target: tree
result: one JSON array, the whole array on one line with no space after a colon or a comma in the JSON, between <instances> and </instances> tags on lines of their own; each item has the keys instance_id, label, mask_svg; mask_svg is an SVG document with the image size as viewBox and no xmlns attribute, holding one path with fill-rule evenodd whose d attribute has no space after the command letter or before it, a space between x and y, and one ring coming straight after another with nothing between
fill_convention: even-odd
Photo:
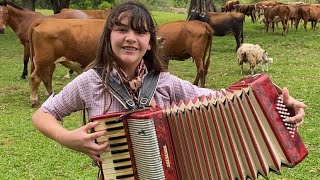
<instances>
[{"instance_id":1,"label":"tree","mask_svg":"<svg viewBox=\"0 0 320 180\"><path fill-rule=\"evenodd\" d=\"M50 0L50 2L52 6L54 13L55 14L60 13L61 9L65 8L69 8L70 0Z\"/></svg>"},{"instance_id":2,"label":"tree","mask_svg":"<svg viewBox=\"0 0 320 180\"><path fill-rule=\"evenodd\" d=\"M21 0L21 4L23 8L24 7L33 11L35 11L35 1L37 0Z\"/></svg>"},{"instance_id":3,"label":"tree","mask_svg":"<svg viewBox=\"0 0 320 180\"><path fill-rule=\"evenodd\" d=\"M216 12L216 8L213 2L213 0L191 0L190 5L188 11L188 17L189 17L191 10L195 10L198 13L210 11L208 12Z\"/></svg>"}]
</instances>

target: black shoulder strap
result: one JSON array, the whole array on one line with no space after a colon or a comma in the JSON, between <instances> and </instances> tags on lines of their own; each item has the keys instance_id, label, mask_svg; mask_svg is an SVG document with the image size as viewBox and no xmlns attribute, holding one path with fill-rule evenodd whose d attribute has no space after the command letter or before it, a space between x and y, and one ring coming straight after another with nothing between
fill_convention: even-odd
<instances>
[{"instance_id":1,"label":"black shoulder strap","mask_svg":"<svg viewBox=\"0 0 320 180\"><path fill-rule=\"evenodd\" d=\"M121 84L115 81L112 77L108 76L106 79L106 83L105 83L110 91L119 102L127 109L136 110L134 109L142 108L148 106L155 92L157 85L160 73L153 70L152 69L144 78L143 83L139 93L138 102L138 106L133 100L127 89ZM100 77L102 77L102 73L101 69L94 69Z\"/></svg>"},{"instance_id":2,"label":"black shoulder strap","mask_svg":"<svg viewBox=\"0 0 320 180\"><path fill-rule=\"evenodd\" d=\"M139 108L143 108L149 105L152 98L153 97L158 83L160 72L155 72L157 71L153 70L147 74L144 78L142 86L139 93L139 97L138 100L139 104Z\"/></svg>"}]
</instances>

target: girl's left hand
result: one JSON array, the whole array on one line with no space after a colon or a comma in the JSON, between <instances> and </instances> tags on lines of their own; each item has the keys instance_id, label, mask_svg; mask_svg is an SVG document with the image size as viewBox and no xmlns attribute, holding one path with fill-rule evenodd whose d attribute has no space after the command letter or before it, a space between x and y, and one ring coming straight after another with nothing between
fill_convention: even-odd
<instances>
[{"instance_id":1,"label":"girl's left hand","mask_svg":"<svg viewBox=\"0 0 320 180\"><path fill-rule=\"evenodd\" d=\"M289 95L289 91L287 88L283 88L282 92L283 100L284 104L288 107L293 109L295 113L295 115L291 117L288 117L285 121L289 123L294 123L296 127L298 127L302 125L304 120L305 113L304 109L308 108L307 107L304 103L295 99Z\"/></svg>"}]
</instances>

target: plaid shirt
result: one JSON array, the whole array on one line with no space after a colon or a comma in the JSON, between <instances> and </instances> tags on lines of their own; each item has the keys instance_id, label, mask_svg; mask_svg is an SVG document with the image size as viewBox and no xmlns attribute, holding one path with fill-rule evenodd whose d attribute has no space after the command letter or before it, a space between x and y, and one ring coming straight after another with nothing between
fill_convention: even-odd
<instances>
[{"instance_id":1,"label":"plaid shirt","mask_svg":"<svg viewBox=\"0 0 320 180\"><path fill-rule=\"evenodd\" d=\"M52 95L43 103L42 107L44 111L51 114L60 120L64 117L69 115L73 112L81 110L85 108L87 110L89 117L100 115L107 113L122 112L126 110L118 100L114 97L110 93L103 84L98 74L92 69L91 69L77 76L74 80L67 84L58 94ZM187 81L182 80L168 72L161 72L159 80L154 97L156 103L160 108L171 105L173 102L177 103L181 100L193 99L194 97L207 96L215 93L215 91L208 89L196 86Z\"/></svg>"}]
</instances>

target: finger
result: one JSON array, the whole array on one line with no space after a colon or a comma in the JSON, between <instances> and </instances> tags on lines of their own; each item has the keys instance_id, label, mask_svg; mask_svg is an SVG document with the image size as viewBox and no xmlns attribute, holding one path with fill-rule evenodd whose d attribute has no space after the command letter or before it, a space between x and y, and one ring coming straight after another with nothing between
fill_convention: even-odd
<instances>
[{"instance_id":1,"label":"finger","mask_svg":"<svg viewBox=\"0 0 320 180\"><path fill-rule=\"evenodd\" d=\"M99 156L92 154L87 154L89 157L96 161L102 162L102 158L99 157Z\"/></svg>"},{"instance_id":2,"label":"finger","mask_svg":"<svg viewBox=\"0 0 320 180\"><path fill-rule=\"evenodd\" d=\"M102 153L110 150L110 146L108 142L106 142L99 144L92 142L85 147L87 148L86 151L88 153L98 155Z\"/></svg>"},{"instance_id":3,"label":"finger","mask_svg":"<svg viewBox=\"0 0 320 180\"><path fill-rule=\"evenodd\" d=\"M306 106L303 102L298 101L294 103L296 107L306 109L307 108L307 104Z\"/></svg>"},{"instance_id":4,"label":"finger","mask_svg":"<svg viewBox=\"0 0 320 180\"><path fill-rule=\"evenodd\" d=\"M89 138L92 140L94 140L100 137L105 136L107 135L107 131L105 130L102 131L94 132L90 134L89 133Z\"/></svg>"},{"instance_id":5,"label":"finger","mask_svg":"<svg viewBox=\"0 0 320 180\"><path fill-rule=\"evenodd\" d=\"M287 106L293 106L294 104L290 97L289 92L289 91L285 86L282 90L282 95L284 104Z\"/></svg>"},{"instance_id":6,"label":"finger","mask_svg":"<svg viewBox=\"0 0 320 180\"><path fill-rule=\"evenodd\" d=\"M301 107L300 109L296 115L291 117L287 117L289 118L285 119L285 122L294 123L300 123L303 119L303 118L305 115L304 111Z\"/></svg>"},{"instance_id":7,"label":"finger","mask_svg":"<svg viewBox=\"0 0 320 180\"><path fill-rule=\"evenodd\" d=\"M97 126L99 122L97 121L93 122L90 122L82 127L86 130L84 131L88 131L92 129Z\"/></svg>"}]
</instances>

